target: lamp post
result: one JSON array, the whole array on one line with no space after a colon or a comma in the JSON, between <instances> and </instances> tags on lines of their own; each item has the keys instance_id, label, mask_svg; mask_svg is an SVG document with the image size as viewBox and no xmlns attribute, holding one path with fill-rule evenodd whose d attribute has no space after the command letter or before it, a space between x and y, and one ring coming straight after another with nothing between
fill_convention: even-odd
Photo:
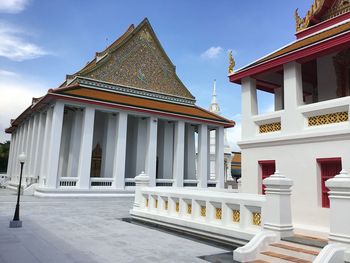
<instances>
[{"instance_id":1,"label":"lamp post","mask_svg":"<svg viewBox=\"0 0 350 263\"><path fill-rule=\"evenodd\" d=\"M21 167L20 172L20 178L18 188L17 198L17 202L15 211L14 216L12 221L10 221L10 228L17 228L22 227L22 221L20 221L19 216L19 210L20 194L22 178L23 168L24 164L26 160L26 156L24 152L23 152L19 155L18 159L20 163Z\"/></svg>"}]
</instances>

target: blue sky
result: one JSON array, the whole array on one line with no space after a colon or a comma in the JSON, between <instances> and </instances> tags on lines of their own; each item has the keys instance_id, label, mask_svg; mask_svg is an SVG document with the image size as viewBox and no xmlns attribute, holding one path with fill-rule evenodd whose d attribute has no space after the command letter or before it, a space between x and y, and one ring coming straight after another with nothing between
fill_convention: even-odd
<instances>
[{"instance_id":1,"label":"blue sky","mask_svg":"<svg viewBox=\"0 0 350 263\"><path fill-rule=\"evenodd\" d=\"M32 97L44 95L49 88L54 88L64 81L65 75L74 73L92 59L96 51L101 51L118 37L133 23L137 25L145 16L149 19L163 47L175 65L180 78L196 98L198 105L208 109L210 103L213 81L217 80L218 99L222 113L226 117L237 121L237 127L229 131L229 140L234 150L238 150L234 143L240 136L240 87L229 82L227 76L228 59L227 52L233 50L236 63L236 69L294 40L295 27L294 10L298 7L302 16L312 4L312 0L301 0L287 1L275 0L227 1L179 0L175 1L161 0L154 1L70 0L0 0L0 141L10 138L3 131L9 124L10 119L15 117L29 105ZM259 93L259 109L265 111L272 107L271 97Z\"/></svg>"}]
</instances>

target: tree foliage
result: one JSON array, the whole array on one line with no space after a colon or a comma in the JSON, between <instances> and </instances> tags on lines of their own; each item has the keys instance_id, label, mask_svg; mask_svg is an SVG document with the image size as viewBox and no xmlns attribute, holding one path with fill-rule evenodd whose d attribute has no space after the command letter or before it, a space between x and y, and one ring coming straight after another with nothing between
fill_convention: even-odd
<instances>
[{"instance_id":1,"label":"tree foliage","mask_svg":"<svg viewBox=\"0 0 350 263\"><path fill-rule=\"evenodd\" d=\"M0 173L3 173L7 171L8 158L9 154L10 145L10 141L7 141L3 143L0 143Z\"/></svg>"}]
</instances>

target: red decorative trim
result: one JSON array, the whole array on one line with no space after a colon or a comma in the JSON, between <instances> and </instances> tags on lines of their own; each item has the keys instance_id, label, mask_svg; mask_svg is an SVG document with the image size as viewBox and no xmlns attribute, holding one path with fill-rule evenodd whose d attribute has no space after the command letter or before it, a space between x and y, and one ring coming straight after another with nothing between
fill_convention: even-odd
<instances>
[{"instance_id":1,"label":"red decorative trim","mask_svg":"<svg viewBox=\"0 0 350 263\"><path fill-rule=\"evenodd\" d=\"M258 164L275 164L275 160L260 160L259 159Z\"/></svg>"},{"instance_id":2,"label":"red decorative trim","mask_svg":"<svg viewBox=\"0 0 350 263\"><path fill-rule=\"evenodd\" d=\"M319 23L311 27L296 33L295 35L297 39L299 39L309 35L317 32L324 29L341 22L345 20L350 18L350 13L348 12L333 18Z\"/></svg>"},{"instance_id":3,"label":"red decorative trim","mask_svg":"<svg viewBox=\"0 0 350 263\"><path fill-rule=\"evenodd\" d=\"M315 160L319 163L324 163L328 162L341 161L341 157L333 157L329 158L318 158Z\"/></svg>"},{"instance_id":4,"label":"red decorative trim","mask_svg":"<svg viewBox=\"0 0 350 263\"><path fill-rule=\"evenodd\" d=\"M302 59L310 58L311 59L324 53L321 52L329 51L337 48L350 46L350 32L346 33L338 36L316 44L304 48L285 55L265 62L252 67L237 73L233 75L229 76L230 81L239 84L242 78L251 76L265 72L292 61L296 61Z\"/></svg>"}]
</instances>

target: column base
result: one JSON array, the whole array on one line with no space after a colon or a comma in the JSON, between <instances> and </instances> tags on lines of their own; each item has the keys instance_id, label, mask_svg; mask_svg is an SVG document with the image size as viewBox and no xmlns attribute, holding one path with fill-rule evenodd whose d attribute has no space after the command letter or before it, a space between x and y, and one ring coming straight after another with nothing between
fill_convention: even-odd
<instances>
[{"instance_id":1,"label":"column base","mask_svg":"<svg viewBox=\"0 0 350 263\"><path fill-rule=\"evenodd\" d=\"M12 220L11 222L10 220L9 228L21 228L22 226L22 221L20 220Z\"/></svg>"},{"instance_id":2,"label":"column base","mask_svg":"<svg viewBox=\"0 0 350 263\"><path fill-rule=\"evenodd\" d=\"M271 231L273 232L279 236L279 238L290 237L294 235L294 230L293 225L278 225L274 224L264 223L264 229L267 230Z\"/></svg>"}]
</instances>

